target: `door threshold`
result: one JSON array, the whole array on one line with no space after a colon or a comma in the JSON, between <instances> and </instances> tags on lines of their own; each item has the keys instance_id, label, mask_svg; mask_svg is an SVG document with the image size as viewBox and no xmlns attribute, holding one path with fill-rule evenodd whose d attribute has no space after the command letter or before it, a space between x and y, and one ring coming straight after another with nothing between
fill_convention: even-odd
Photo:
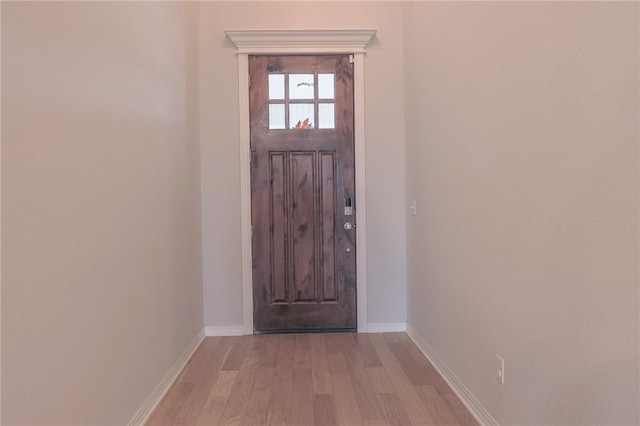
<instances>
[{"instance_id":1,"label":"door threshold","mask_svg":"<svg viewBox=\"0 0 640 426\"><path fill-rule=\"evenodd\" d=\"M301 334L310 333L353 333L357 332L357 328L326 328L304 329L284 329L262 330L254 330L254 334Z\"/></svg>"}]
</instances>

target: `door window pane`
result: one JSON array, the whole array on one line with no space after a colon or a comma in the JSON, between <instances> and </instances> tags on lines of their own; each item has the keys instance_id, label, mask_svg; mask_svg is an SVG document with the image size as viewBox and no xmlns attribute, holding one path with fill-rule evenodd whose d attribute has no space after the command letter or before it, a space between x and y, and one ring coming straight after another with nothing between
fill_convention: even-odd
<instances>
[{"instance_id":1,"label":"door window pane","mask_svg":"<svg viewBox=\"0 0 640 426\"><path fill-rule=\"evenodd\" d=\"M284 85L285 81L284 74L269 74L268 79L269 100L283 100L285 97L285 89Z\"/></svg>"},{"instance_id":2,"label":"door window pane","mask_svg":"<svg viewBox=\"0 0 640 426\"><path fill-rule=\"evenodd\" d=\"M286 129L285 122L285 104L269 104L269 129Z\"/></svg>"},{"instance_id":3,"label":"door window pane","mask_svg":"<svg viewBox=\"0 0 640 426\"><path fill-rule=\"evenodd\" d=\"M310 129L314 128L314 104L289 104L290 112L289 110L290 118L290 127L294 129Z\"/></svg>"},{"instance_id":4,"label":"door window pane","mask_svg":"<svg viewBox=\"0 0 640 426\"><path fill-rule=\"evenodd\" d=\"M334 99L334 73L328 73L326 74L318 74L318 99Z\"/></svg>"},{"instance_id":5,"label":"door window pane","mask_svg":"<svg viewBox=\"0 0 640 426\"><path fill-rule=\"evenodd\" d=\"M318 111L319 115L318 120L318 129L335 129L335 107L333 103L320 103L318 106Z\"/></svg>"},{"instance_id":6,"label":"door window pane","mask_svg":"<svg viewBox=\"0 0 640 426\"><path fill-rule=\"evenodd\" d=\"M327 72L314 74L309 72L295 73L276 73L268 73L269 121L269 129L335 129L336 124L335 111L335 73ZM298 103L301 99L306 103ZM318 102L322 99L326 102Z\"/></svg>"},{"instance_id":7,"label":"door window pane","mask_svg":"<svg viewBox=\"0 0 640 426\"><path fill-rule=\"evenodd\" d=\"M314 99L314 74L289 74L289 99Z\"/></svg>"}]
</instances>

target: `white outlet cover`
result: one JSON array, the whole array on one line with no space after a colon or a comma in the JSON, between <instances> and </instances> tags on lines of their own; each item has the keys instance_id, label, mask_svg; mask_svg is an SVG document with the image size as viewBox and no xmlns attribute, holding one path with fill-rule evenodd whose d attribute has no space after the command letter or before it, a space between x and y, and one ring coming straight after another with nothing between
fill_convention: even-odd
<instances>
[{"instance_id":1,"label":"white outlet cover","mask_svg":"<svg viewBox=\"0 0 640 426\"><path fill-rule=\"evenodd\" d=\"M496 355L497 360L496 367L496 380L503 385L504 385L504 359L498 355Z\"/></svg>"}]
</instances>

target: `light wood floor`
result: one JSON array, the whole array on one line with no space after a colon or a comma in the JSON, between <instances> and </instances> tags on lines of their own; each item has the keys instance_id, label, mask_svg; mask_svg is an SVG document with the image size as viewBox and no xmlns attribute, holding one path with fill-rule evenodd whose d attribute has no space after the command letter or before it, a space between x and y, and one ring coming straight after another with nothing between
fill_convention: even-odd
<instances>
[{"instance_id":1,"label":"light wood floor","mask_svg":"<svg viewBox=\"0 0 640 426\"><path fill-rule=\"evenodd\" d=\"M366 334L339 333L331 334L260 335L237 337L206 337L149 420L148 425L296 425L477 425L474 419L405 333Z\"/></svg>"}]
</instances>

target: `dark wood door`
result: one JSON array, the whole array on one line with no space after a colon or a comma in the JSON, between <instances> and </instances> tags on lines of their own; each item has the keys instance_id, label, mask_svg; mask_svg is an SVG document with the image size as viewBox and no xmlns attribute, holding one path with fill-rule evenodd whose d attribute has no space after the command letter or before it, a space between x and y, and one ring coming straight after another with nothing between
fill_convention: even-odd
<instances>
[{"instance_id":1,"label":"dark wood door","mask_svg":"<svg viewBox=\"0 0 640 426\"><path fill-rule=\"evenodd\" d=\"M352 330L356 328L356 276L353 87L353 67L348 55L323 55L319 56L252 56L249 61L250 81L252 223L253 229L252 247L253 265L254 326L256 332L307 330Z\"/></svg>"}]
</instances>

